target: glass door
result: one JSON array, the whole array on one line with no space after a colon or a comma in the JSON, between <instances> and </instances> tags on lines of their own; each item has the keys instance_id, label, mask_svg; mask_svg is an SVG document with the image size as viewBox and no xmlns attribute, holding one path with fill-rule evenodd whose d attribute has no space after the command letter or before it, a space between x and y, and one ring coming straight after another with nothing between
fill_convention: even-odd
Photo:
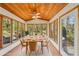
<instances>
[{"instance_id":1,"label":"glass door","mask_svg":"<svg viewBox=\"0 0 79 59\"><path fill-rule=\"evenodd\" d=\"M60 41L61 45L61 49L68 55L74 55L74 47L75 33L75 28L76 30L75 26L76 22L75 24L76 20L76 14L74 13L72 13L68 15L67 16L62 18L61 21L61 29L60 34L61 32L60 36L61 34L61 40Z\"/></svg>"},{"instance_id":2,"label":"glass door","mask_svg":"<svg viewBox=\"0 0 79 59\"><path fill-rule=\"evenodd\" d=\"M2 28L3 32L2 30L3 34L3 42L4 46L8 45L10 43L11 39L11 19L7 18L8 17L3 17L2 24Z\"/></svg>"}]
</instances>

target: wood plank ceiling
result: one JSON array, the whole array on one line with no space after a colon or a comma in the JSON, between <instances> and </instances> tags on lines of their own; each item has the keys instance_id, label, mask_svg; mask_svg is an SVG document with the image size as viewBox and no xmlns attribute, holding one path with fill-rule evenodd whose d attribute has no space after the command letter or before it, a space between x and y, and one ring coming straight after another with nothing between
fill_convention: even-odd
<instances>
[{"instance_id":1,"label":"wood plank ceiling","mask_svg":"<svg viewBox=\"0 0 79 59\"><path fill-rule=\"evenodd\" d=\"M34 11L37 11L35 12L40 13L40 15L41 19L49 21L52 17L56 15L59 11L67 5L66 3L2 3L1 6L2 7L14 14L19 17L26 21L31 20L32 20L32 15L29 14L33 14Z\"/></svg>"}]
</instances>

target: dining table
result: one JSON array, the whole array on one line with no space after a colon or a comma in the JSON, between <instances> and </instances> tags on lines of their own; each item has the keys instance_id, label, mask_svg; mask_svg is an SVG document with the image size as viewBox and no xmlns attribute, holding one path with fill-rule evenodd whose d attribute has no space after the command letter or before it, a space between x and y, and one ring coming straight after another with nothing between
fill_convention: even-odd
<instances>
[{"instance_id":1,"label":"dining table","mask_svg":"<svg viewBox=\"0 0 79 59\"><path fill-rule=\"evenodd\" d=\"M24 38L24 42L29 44L30 41L34 40L38 43L39 41L41 44L41 49L43 55L43 43L44 37L40 36L39 37L37 36L28 36L30 37L27 36L25 37ZM27 49L27 48L26 47L26 49Z\"/></svg>"}]
</instances>

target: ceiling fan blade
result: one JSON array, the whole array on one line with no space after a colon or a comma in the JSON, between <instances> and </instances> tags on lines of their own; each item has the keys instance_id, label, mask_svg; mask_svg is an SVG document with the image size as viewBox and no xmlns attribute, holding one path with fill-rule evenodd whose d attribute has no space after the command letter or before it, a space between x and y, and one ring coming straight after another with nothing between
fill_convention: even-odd
<instances>
[{"instance_id":1,"label":"ceiling fan blade","mask_svg":"<svg viewBox=\"0 0 79 59\"><path fill-rule=\"evenodd\" d=\"M32 18L37 18L34 16L32 16Z\"/></svg>"},{"instance_id":2,"label":"ceiling fan blade","mask_svg":"<svg viewBox=\"0 0 79 59\"><path fill-rule=\"evenodd\" d=\"M31 18L42 18L39 16L34 16Z\"/></svg>"},{"instance_id":3,"label":"ceiling fan blade","mask_svg":"<svg viewBox=\"0 0 79 59\"><path fill-rule=\"evenodd\" d=\"M36 13L36 15L40 15L40 13Z\"/></svg>"},{"instance_id":4,"label":"ceiling fan blade","mask_svg":"<svg viewBox=\"0 0 79 59\"><path fill-rule=\"evenodd\" d=\"M37 18L41 18L41 16L37 16Z\"/></svg>"}]
</instances>

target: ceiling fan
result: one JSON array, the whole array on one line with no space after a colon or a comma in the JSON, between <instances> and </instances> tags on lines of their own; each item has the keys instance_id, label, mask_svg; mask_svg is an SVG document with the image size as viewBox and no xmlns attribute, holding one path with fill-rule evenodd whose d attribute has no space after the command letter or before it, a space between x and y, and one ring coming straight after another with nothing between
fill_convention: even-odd
<instances>
[{"instance_id":1,"label":"ceiling fan","mask_svg":"<svg viewBox=\"0 0 79 59\"><path fill-rule=\"evenodd\" d=\"M35 11L34 10L32 14L29 14L29 16L32 16L32 19L37 19L41 18L40 13Z\"/></svg>"},{"instance_id":2,"label":"ceiling fan","mask_svg":"<svg viewBox=\"0 0 79 59\"><path fill-rule=\"evenodd\" d=\"M33 14L32 19L36 19L41 18L39 14L41 13L38 13L34 15Z\"/></svg>"},{"instance_id":3,"label":"ceiling fan","mask_svg":"<svg viewBox=\"0 0 79 59\"><path fill-rule=\"evenodd\" d=\"M41 18L40 13L41 12L37 12L37 8L38 8L36 3L34 3L31 5L28 4L29 9L33 12L32 13L28 15L33 17L32 18L32 19L36 19ZM39 6L40 6L40 5L39 4Z\"/></svg>"}]
</instances>

